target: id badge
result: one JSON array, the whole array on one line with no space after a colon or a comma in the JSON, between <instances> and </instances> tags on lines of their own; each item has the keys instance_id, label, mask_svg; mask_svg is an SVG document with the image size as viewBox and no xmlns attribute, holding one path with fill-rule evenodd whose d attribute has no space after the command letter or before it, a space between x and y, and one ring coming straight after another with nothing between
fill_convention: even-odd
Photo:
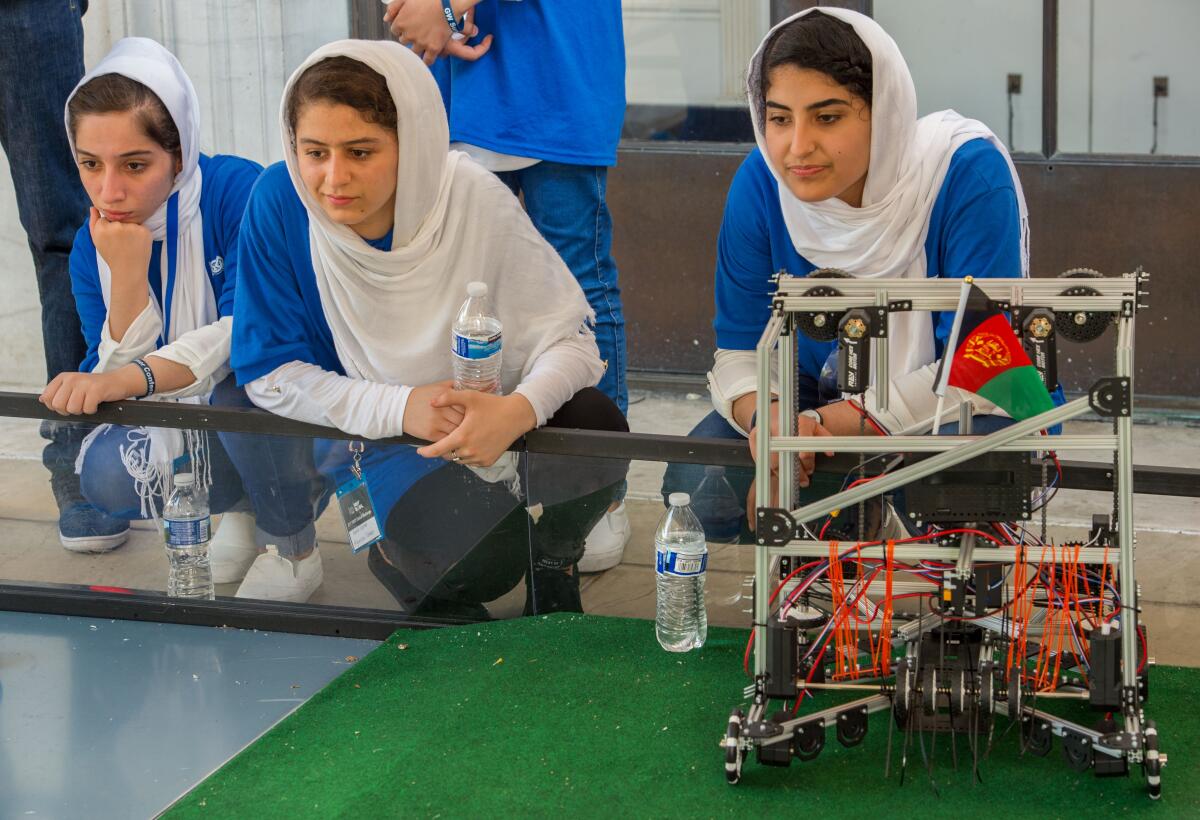
<instances>
[{"instance_id":1,"label":"id badge","mask_svg":"<svg viewBox=\"0 0 1200 820\"><path fill-rule=\"evenodd\" d=\"M356 554L368 548L383 538L378 522L370 490L362 473L359 463L363 445L358 441L349 446L354 455L353 476L336 490L339 509L347 531L352 552Z\"/></svg>"}]
</instances>

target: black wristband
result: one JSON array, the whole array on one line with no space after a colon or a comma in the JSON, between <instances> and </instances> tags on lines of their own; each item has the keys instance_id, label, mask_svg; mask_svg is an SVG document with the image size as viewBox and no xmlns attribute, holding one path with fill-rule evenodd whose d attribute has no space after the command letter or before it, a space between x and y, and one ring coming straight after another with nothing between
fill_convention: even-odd
<instances>
[{"instance_id":1,"label":"black wristband","mask_svg":"<svg viewBox=\"0 0 1200 820\"><path fill-rule=\"evenodd\" d=\"M138 358L132 362L142 370L147 386L147 390L143 397L147 397L154 394L156 387L156 381L152 370L144 359Z\"/></svg>"}]
</instances>

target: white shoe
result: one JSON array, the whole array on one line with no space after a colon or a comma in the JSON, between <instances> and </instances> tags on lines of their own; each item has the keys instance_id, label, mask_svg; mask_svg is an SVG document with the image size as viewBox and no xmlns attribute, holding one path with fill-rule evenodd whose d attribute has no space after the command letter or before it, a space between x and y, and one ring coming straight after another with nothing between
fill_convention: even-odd
<instances>
[{"instance_id":1,"label":"white shoe","mask_svg":"<svg viewBox=\"0 0 1200 820\"><path fill-rule=\"evenodd\" d=\"M582 573L595 573L608 570L621 562L624 550L631 537L631 525L623 501L616 509L606 512L586 538L584 553L578 563L578 571Z\"/></svg>"},{"instance_id":2,"label":"white shoe","mask_svg":"<svg viewBox=\"0 0 1200 820\"><path fill-rule=\"evenodd\" d=\"M279 555L274 545L269 545L266 553L259 555L251 565L236 593L236 597L295 602L306 602L322 583L323 577L322 563L318 548L314 547L310 555L298 561L285 558Z\"/></svg>"},{"instance_id":3,"label":"white shoe","mask_svg":"<svg viewBox=\"0 0 1200 820\"><path fill-rule=\"evenodd\" d=\"M232 583L243 579L249 568L260 554L255 538L256 523L253 514L242 512L227 512L222 517L216 532L209 544L209 552L213 583L218 584Z\"/></svg>"}]
</instances>

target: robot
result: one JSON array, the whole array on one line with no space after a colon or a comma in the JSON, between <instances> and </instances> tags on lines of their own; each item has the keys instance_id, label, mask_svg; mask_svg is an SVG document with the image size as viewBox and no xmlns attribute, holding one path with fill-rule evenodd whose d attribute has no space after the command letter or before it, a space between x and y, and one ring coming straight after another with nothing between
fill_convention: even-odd
<instances>
[{"instance_id":1,"label":"robot","mask_svg":"<svg viewBox=\"0 0 1200 820\"><path fill-rule=\"evenodd\" d=\"M870 713L889 711L889 767L893 732L903 733L902 772L914 733L948 733L967 742L976 766L1010 725L1026 752L1044 757L1057 740L1070 767L1102 776L1124 776L1140 765L1150 798L1158 799L1167 755L1160 753L1157 727L1145 716L1150 660L1145 629L1140 625L1134 555L1132 426L1134 325L1150 276L1141 271L1108 278L1081 268L1055 278L973 280L1004 317L1048 389L1057 384L1057 339L1095 343L1114 325L1114 369L1083 396L982 437L970 435L970 411L961 413L959 435L797 436L795 376L799 336L837 344L837 388L852 397L873 387L874 408L886 411L889 398L888 348L890 317L904 311L952 311L961 306L959 281L859 279L827 268L802 278L779 272L771 316L757 347L759 419L770 413L772 371L779 373L780 434L761 428L756 451L757 508L752 643L747 649L748 707L731 711L722 745L726 780L738 784L750 753L762 765L781 766L818 757L830 732L847 748L864 741ZM1112 508L1096 513L1087 540L1055 544L1046 533L1046 509L1061 478L1057 452L1087 449L1113 452ZM795 471L799 452L858 453L858 467L835 495L801 504ZM1089 413L1112 421L1112 433L1047 436L1043 432ZM1098 717L1091 726L1054 715L1053 706L1066 699L1088 704ZM828 689L862 695L843 704L810 712L805 701ZM864 428L872 419L863 401Z\"/></svg>"}]
</instances>

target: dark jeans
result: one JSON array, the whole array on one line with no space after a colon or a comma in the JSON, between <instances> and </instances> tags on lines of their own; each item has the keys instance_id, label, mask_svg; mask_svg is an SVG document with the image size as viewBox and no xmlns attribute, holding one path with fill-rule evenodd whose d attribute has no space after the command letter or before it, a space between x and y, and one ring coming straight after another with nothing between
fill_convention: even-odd
<instances>
[{"instance_id":1,"label":"dark jeans","mask_svg":"<svg viewBox=\"0 0 1200 820\"><path fill-rule=\"evenodd\" d=\"M599 166L584 166L542 161L528 168L497 174L515 193L523 196L525 208L533 224L560 255L579 283L596 315L596 338L601 357L606 363L606 372L597 387L615 402L622 413L628 410L628 393L626 381L627 356L624 319L616 265L611 255L612 221L606 202L607 169Z\"/></svg>"},{"instance_id":2,"label":"dark jeans","mask_svg":"<svg viewBox=\"0 0 1200 820\"><path fill-rule=\"evenodd\" d=\"M665 506L671 492L685 492L693 495L704 477L705 466L701 465L672 463L668 465L663 478L662 493ZM690 432L688 436L745 440L744 436L731 426L727 420L714 410ZM743 505L755 476L755 469L747 467L726 467L726 478ZM816 473L811 484L802 494L812 500L829 495L840 488L843 478L829 473ZM1014 423L1009 418L989 415L979 415L972 418L972 433L987 434ZM939 435L958 435L958 421L941 425ZM750 542L748 529L744 511L741 520L743 542ZM715 515L711 510L695 509L702 520ZM852 509L843 512L843 527L846 516L855 514Z\"/></svg>"},{"instance_id":3,"label":"dark jeans","mask_svg":"<svg viewBox=\"0 0 1200 820\"><path fill-rule=\"evenodd\" d=\"M583 553L585 537L603 515L625 477L628 465L626 460L520 454L518 469L522 487L517 495L503 482L488 483L467 468L452 464L419 478L381 518L386 538L373 549L386 557L386 564L374 554L371 568L409 613L438 608L438 604L477 604L496 599L515 587L524 576L528 579L530 613L564 609L579 610L578 580L568 574ZM586 388L564 404L545 426L628 432L626 420L612 401L595 388Z\"/></svg>"},{"instance_id":4,"label":"dark jeans","mask_svg":"<svg viewBox=\"0 0 1200 820\"><path fill-rule=\"evenodd\" d=\"M325 480L314 468L312 440L304 437L208 432L207 453L212 473L212 485L209 491L210 513L219 514L247 505L256 518L256 542L259 547L274 545L281 556L290 557L305 553L315 545L314 520L329 498ZM87 501L111 516L129 519L142 519L140 497L121 459L120 448L129 446L129 427L115 426L91 442L81 470L83 494ZM214 389L211 404L235 407L254 406L231 375ZM155 499L157 508L162 509L163 499Z\"/></svg>"},{"instance_id":5,"label":"dark jeans","mask_svg":"<svg viewBox=\"0 0 1200 820\"><path fill-rule=\"evenodd\" d=\"M20 218L33 259L41 305L43 340L47 380L61 372L76 370L86 353L70 282L68 259L75 232L87 217L88 201L80 183L63 126L63 111L68 95L84 73L82 14L87 5L74 0L5 0L0 3L0 142L9 160ZM79 486L73 468L79 445L86 431L71 423L55 421L42 424L41 433L49 441L42 456L61 507L79 499Z\"/></svg>"},{"instance_id":6,"label":"dark jeans","mask_svg":"<svg viewBox=\"0 0 1200 820\"><path fill-rule=\"evenodd\" d=\"M277 547L280 555L290 557L306 553L316 544L315 523L331 496L332 488L314 465L313 440L300 436L279 436L222 432L217 434L238 474L256 521L256 542L261 548L269 544ZM211 403L220 406L253 408L253 403L231 375L214 389Z\"/></svg>"}]
</instances>

